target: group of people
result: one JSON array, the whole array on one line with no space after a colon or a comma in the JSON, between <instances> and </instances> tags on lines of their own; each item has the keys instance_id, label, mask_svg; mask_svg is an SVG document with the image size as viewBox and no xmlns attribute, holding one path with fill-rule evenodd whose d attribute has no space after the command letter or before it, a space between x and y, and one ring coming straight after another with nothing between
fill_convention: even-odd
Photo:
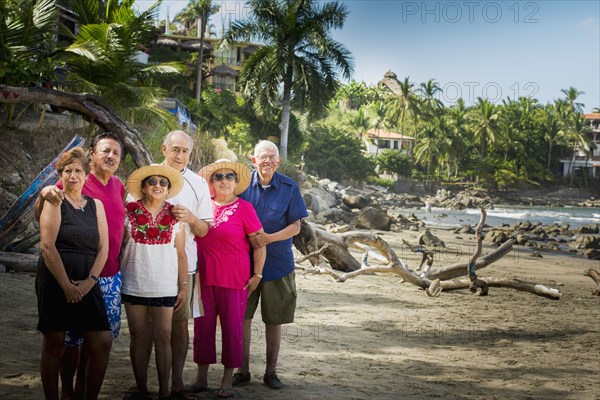
<instances>
[{"instance_id":1,"label":"group of people","mask_svg":"<svg viewBox=\"0 0 600 400\"><path fill-rule=\"evenodd\" d=\"M194 140L183 131L171 131L162 144L163 163L139 168L128 177L125 187L115 175L124 152L123 145L117 137L109 133L101 133L94 138L87 154L79 147L63 153L57 164L60 182L42 190L34 208L40 221L40 256L36 281L39 317L38 328L43 334L41 374L46 399L97 399L108 364L112 341L120 332L121 302L125 305L130 338L130 356L135 382L131 398L148 399L148 367L154 344L160 398L193 398L194 393L208 391L208 366L217 362L216 341L217 318L220 323L222 335L221 362L225 368L216 397L233 398L236 394L233 388L251 382L249 365L251 322L260 301L262 319L266 326L267 363L262 381L274 390L285 386L275 374L281 341L281 325L293 322L296 298L291 238L300 231L300 220L308 215L297 185L289 178L277 172L281 162L276 144L263 140L256 145L252 161L256 168L253 172L244 164L221 159L205 166L196 174L187 168ZM188 321L194 317L193 359L199 369L194 383L186 386L182 377L189 344Z\"/></svg>"}]
</instances>

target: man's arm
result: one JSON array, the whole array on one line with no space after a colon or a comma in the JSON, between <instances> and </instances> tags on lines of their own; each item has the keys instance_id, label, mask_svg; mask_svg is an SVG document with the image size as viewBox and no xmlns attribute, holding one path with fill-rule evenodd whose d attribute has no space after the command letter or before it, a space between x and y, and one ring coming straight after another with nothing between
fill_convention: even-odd
<instances>
[{"instance_id":1,"label":"man's arm","mask_svg":"<svg viewBox=\"0 0 600 400\"><path fill-rule=\"evenodd\" d=\"M34 205L34 214L35 218L39 220L42 212L45 200L51 203L55 205L60 205L64 197L63 192L58 187L54 185L44 187L41 191Z\"/></svg>"},{"instance_id":2,"label":"man's arm","mask_svg":"<svg viewBox=\"0 0 600 400\"><path fill-rule=\"evenodd\" d=\"M255 235L249 237L250 242L254 248L259 248L267 245L274 242L281 241L288 239L296 235L300 232L301 228L301 221L297 220L286 226L286 227L279 231L269 234L265 232L260 232Z\"/></svg>"}]
</instances>

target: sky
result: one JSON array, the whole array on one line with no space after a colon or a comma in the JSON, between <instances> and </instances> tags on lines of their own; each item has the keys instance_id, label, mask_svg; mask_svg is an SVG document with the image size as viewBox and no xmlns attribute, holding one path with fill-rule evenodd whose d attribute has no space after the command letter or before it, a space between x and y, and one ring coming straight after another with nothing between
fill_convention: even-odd
<instances>
[{"instance_id":1,"label":"sky","mask_svg":"<svg viewBox=\"0 0 600 400\"><path fill-rule=\"evenodd\" d=\"M353 80L371 85L380 81L388 70L393 71L401 81L407 76L415 85L433 78L444 91L438 97L447 105L453 105L461 96L469 106L482 96L495 103L524 96L534 97L544 104L565 96L560 90L572 87L584 92L577 100L585 105L584 112L600 107L600 0L571 1L561 0L523 1L510 0L484 1L410 1L390 0L384 1L342 0L349 12L343 29L331 31L333 38L346 46L353 56L355 66ZM218 33L232 19L246 18L249 14L245 1L212 1L222 10L210 19ZM164 0L159 14L163 20L168 12L170 19L188 3L188 1ZM153 2L139 0L135 3L143 10Z\"/></svg>"}]
</instances>

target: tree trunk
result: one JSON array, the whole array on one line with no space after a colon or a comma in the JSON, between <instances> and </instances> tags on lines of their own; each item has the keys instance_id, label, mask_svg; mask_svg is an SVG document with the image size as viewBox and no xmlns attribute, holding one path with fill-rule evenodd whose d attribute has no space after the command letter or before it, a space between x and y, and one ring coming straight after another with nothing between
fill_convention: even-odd
<instances>
[{"instance_id":1,"label":"tree trunk","mask_svg":"<svg viewBox=\"0 0 600 400\"><path fill-rule=\"evenodd\" d=\"M287 159L288 153L288 145L289 125L291 114L291 96L293 77L293 71L289 65L284 78L284 86L282 104L282 110L280 128L280 143L279 147L280 151L280 155L283 160Z\"/></svg>"},{"instance_id":2,"label":"tree trunk","mask_svg":"<svg viewBox=\"0 0 600 400\"><path fill-rule=\"evenodd\" d=\"M593 295L596 296L600 296L600 273L598 270L590 269L583 274L592 278L597 285L597 288L594 290Z\"/></svg>"},{"instance_id":3,"label":"tree trunk","mask_svg":"<svg viewBox=\"0 0 600 400\"><path fill-rule=\"evenodd\" d=\"M135 164L139 167L153 163L153 158L143 142L139 132L131 127L109 106L104 103L99 97L88 94L80 94L64 92L51 89L32 87L25 88L0 85L0 103L14 103L33 102L44 103L71 111L83 116L87 121L92 121L102 129L113 133L123 142L125 149L132 157Z\"/></svg>"},{"instance_id":4,"label":"tree trunk","mask_svg":"<svg viewBox=\"0 0 600 400\"><path fill-rule=\"evenodd\" d=\"M21 253L1 252L0 250L0 263L6 266L7 268L12 269L18 272L35 272L39 256L32 254Z\"/></svg>"},{"instance_id":5,"label":"tree trunk","mask_svg":"<svg viewBox=\"0 0 600 400\"><path fill-rule=\"evenodd\" d=\"M490 278L479 278L470 273L469 267L482 268L501 258L509 252L514 242L510 240L505 243L494 252L481 259L477 260L481 252L481 230L484 225L486 211L482 209L482 215L478 229L478 247L468 263L462 263L444 267L436 273L444 276L458 276L471 275L470 279L458 279L441 281L435 277L435 272L425 276L420 276L403 261L399 259L388 243L378 236L369 233L355 232L348 232L338 235L323 231L302 220L301 233L294 238L294 244L306 256L296 261L296 269L304 269L307 273L328 274L340 282L366 273L379 272L394 273L401 276L403 280L424 289L429 296L436 297L440 295L443 290L452 290L468 288L473 292L485 295L488 287L505 287L527 292L552 299L560 299L563 294L558 290L534 283L521 281L516 279ZM360 263L349 253L348 247L356 243L360 243L369 245L382 255L387 265L371 267L364 262ZM330 262L331 266L320 265L319 258L322 254ZM312 267L297 265L307 259L311 262ZM338 252L328 257L325 256L326 252L331 252L333 247ZM339 258L341 253L345 259Z\"/></svg>"},{"instance_id":6,"label":"tree trunk","mask_svg":"<svg viewBox=\"0 0 600 400\"><path fill-rule=\"evenodd\" d=\"M319 254L307 257L313 266L320 264L319 256L323 256L329 263L333 269L345 272L357 270L361 268L361 264L352 256L348 250L348 246L341 237L335 235L312 226L304 220L301 223L301 232L292 239L295 246L302 254L307 255L317 252ZM327 242L333 244L332 246L326 246ZM321 251L321 247L327 247Z\"/></svg>"},{"instance_id":7,"label":"tree trunk","mask_svg":"<svg viewBox=\"0 0 600 400\"><path fill-rule=\"evenodd\" d=\"M199 105L201 102L202 76L203 59L204 43L204 38L206 26L205 16L203 14L198 24L200 30L199 34L200 40L200 45L198 58L197 75L196 100Z\"/></svg>"}]
</instances>

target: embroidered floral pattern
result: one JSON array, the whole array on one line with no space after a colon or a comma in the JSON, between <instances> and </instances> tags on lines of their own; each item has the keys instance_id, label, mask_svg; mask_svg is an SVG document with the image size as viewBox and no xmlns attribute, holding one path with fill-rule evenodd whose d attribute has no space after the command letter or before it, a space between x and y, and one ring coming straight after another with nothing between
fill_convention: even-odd
<instances>
[{"instance_id":1,"label":"embroidered floral pattern","mask_svg":"<svg viewBox=\"0 0 600 400\"><path fill-rule=\"evenodd\" d=\"M173 227L177 222L177 220L172 213L173 205L169 203L166 204L154 220L151 214L142 204L140 199L137 201L126 204L127 214L131 227L131 235L135 242L146 244L167 244L171 242Z\"/></svg>"},{"instance_id":2,"label":"embroidered floral pattern","mask_svg":"<svg viewBox=\"0 0 600 400\"><path fill-rule=\"evenodd\" d=\"M235 201L233 204L229 204L224 206L220 206L213 201L211 201L214 218L213 223L210 228L215 229L221 224L228 221L231 216L235 214L239 207L239 201Z\"/></svg>"}]
</instances>

